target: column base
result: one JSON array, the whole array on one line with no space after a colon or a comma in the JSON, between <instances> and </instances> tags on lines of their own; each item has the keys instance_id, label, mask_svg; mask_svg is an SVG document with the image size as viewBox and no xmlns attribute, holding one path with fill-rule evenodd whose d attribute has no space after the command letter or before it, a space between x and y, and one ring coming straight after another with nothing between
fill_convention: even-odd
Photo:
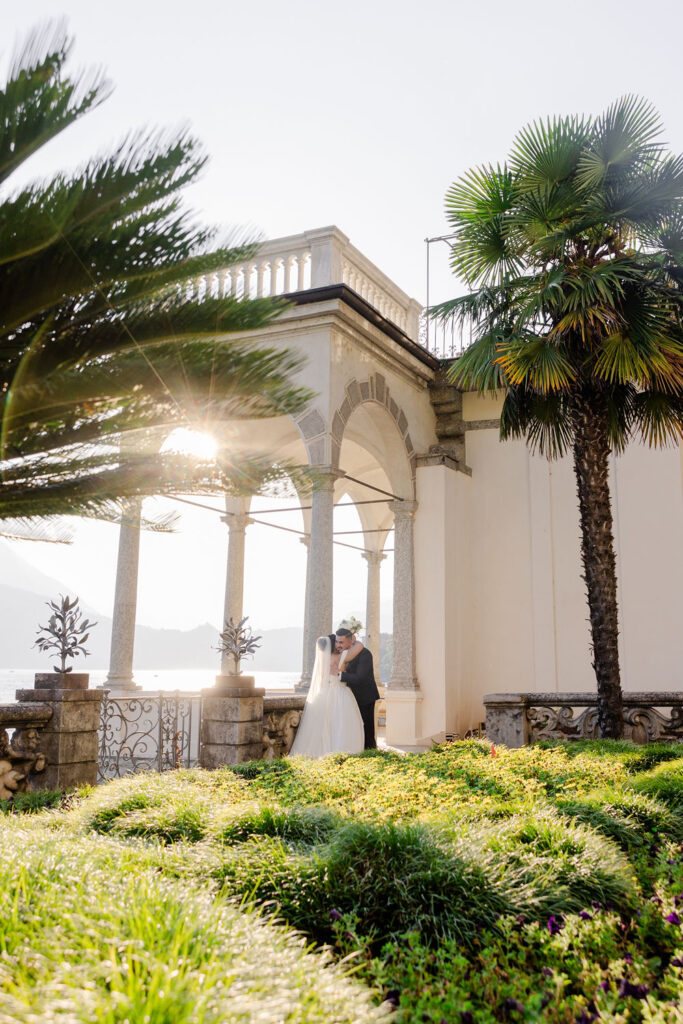
<instances>
[{"instance_id":1,"label":"column base","mask_svg":"<svg viewBox=\"0 0 683 1024\"><path fill-rule=\"evenodd\" d=\"M384 698L386 709L386 742L388 746L405 747L420 749L428 749L432 743L422 741L421 733L421 705L423 698L419 689L392 689L390 683L386 689Z\"/></svg>"},{"instance_id":2,"label":"column base","mask_svg":"<svg viewBox=\"0 0 683 1024\"><path fill-rule=\"evenodd\" d=\"M122 696L139 692L143 689L140 685L135 683L132 677L113 677L109 676L101 686L95 687L98 690L110 690L112 696Z\"/></svg>"}]
</instances>

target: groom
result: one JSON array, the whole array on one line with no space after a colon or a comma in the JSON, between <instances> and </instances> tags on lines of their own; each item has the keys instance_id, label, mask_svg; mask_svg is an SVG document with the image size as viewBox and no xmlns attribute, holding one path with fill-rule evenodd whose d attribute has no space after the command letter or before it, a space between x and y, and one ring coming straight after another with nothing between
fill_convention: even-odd
<instances>
[{"instance_id":1,"label":"groom","mask_svg":"<svg viewBox=\"0 0 683 1024\"><path fill-rule=\"evenodd\" d=\"M374 676L372 653L367 648L363 648L357 656L349 663L348 668L340 673L340 680L346 684L353 694L359 707L364 727L365 749L376 749L374 705L380 698ZM351 631L343 626L336 630L336 651L346 650L352 646L355 638Z\"/></svg>"}]
</instances>

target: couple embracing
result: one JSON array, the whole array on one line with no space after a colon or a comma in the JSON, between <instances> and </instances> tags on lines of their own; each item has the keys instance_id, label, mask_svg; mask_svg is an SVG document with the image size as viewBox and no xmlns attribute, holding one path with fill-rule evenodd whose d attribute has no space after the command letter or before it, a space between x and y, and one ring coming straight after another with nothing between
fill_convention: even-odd
<instances>
[{"instance_id":1,"label":"couple embracing","mask_svg":"<svg viewBox=\"0 0 683 1024\"><path fill-rule=\"evenodd\" d=\"M318 638L310 687L301 721L290 754L317 758L336 752L356 753L376 747L374 710L379 694L375 680L372 655L347 627L341 626L336 633Z\"/></svg>"}]
</instances>

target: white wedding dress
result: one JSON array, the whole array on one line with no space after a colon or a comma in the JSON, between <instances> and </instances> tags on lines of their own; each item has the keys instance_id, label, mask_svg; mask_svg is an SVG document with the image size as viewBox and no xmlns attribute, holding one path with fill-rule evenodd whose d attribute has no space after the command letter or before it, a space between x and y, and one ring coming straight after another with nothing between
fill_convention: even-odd
<instances>
[{"instance_id":1,"label":"white wedding dress","mask_svg":"<svg viewBox=\"0 0 683 1024\"><path fill-rule=\"evenodd\" d=\"M357 703L352 693L338 677L330 673L331 651L330 637L322 637L317 641L315 662L313 669L311 683L303 713L290 754L314 758L337 752L358 753L364 749L364 727ZM340 668L347 653L343 652L340 662Z\"/></svg>"}]
</instances>

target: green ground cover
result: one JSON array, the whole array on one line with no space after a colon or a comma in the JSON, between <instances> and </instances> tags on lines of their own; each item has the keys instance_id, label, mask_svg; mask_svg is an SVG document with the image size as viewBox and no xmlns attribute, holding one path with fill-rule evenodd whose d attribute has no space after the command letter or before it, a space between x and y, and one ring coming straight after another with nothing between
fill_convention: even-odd
<instances>
[{"instance_id":1,"label":"green ground cover","mask_svg":"<svg viewBox=\"0 0 683 1024\"><path fill-rule=\"evenodd\" d=\"M677 746L612 743L547 744L519 751L495 750L483 742L462 742L407 757L381 751L314 762L297 759L252 763L209 773L198 770L120 780L51 808L35 797L0 817L0 1020L77 1022L358 1021L392 1019L398 1022L543 1021L683 1021L683 759Z\"/></svg>"}]
</instances>

